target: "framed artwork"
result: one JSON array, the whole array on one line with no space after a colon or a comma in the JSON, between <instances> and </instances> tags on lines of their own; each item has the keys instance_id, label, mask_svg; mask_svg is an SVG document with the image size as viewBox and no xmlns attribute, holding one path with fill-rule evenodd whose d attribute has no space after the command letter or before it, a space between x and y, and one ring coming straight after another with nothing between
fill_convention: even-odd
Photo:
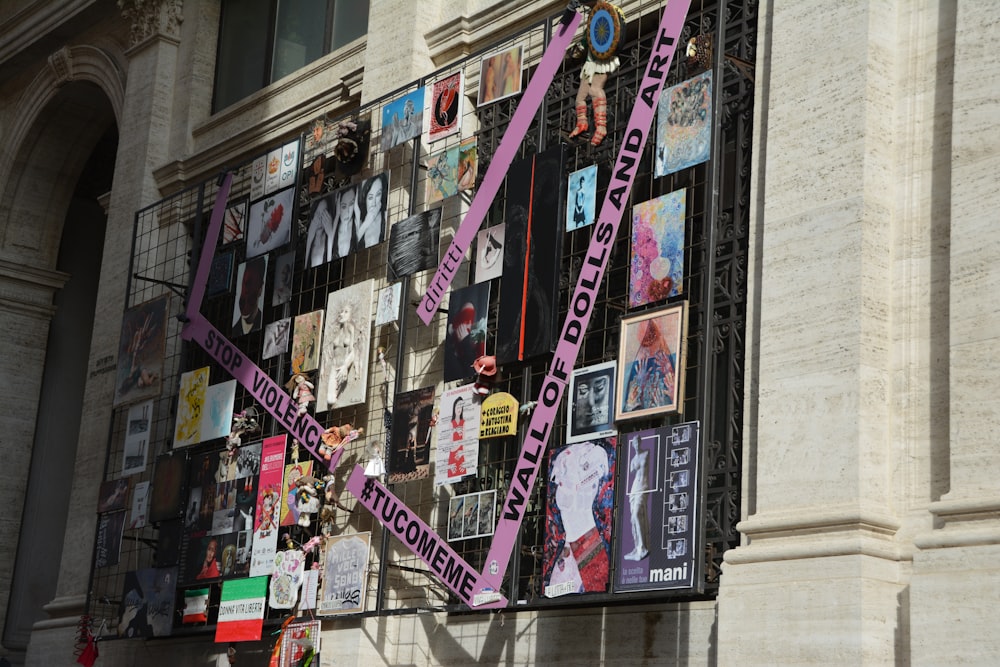
<instances>
[{"instance_id":1,"label":"framed artwork","mask_svg":"<svg viewBox=\"0 0 1000 667\"><path fill-rule=\"evenodd\" d=\"M429 156L426 160L425 202L429 205L441 201L458 193L459 148L457 145L442 150Z\"/></svg>"},{"instance_id":2,"label":"framed artwork","mask_svg":"<svg viewBox=\"0 0 1000 667\"><path fill-rule=\"evenodd\" d=\"M234 305L232 330L231 337L235 338L261 329L263 325L263 318L264 296L267 272L268 256L262 255L248 260L239 265L237 280L238 290Z\"/></svg>"},{"instance_id":3,"label":"framed artwork","mask_svg":"<svg viewBox=\"0 0 1000 667\"><path fill-rule=\"evenodd\" d=\"M620 420L680 411L683 397L683 376L687 319L686 301L670 307L622 318L618 362L618 385L616 389L615 419Z\"/></svg>"},{"instance_id":4,"label":"framed artwork","mask_svg":"<svg viewBox=\"0 0 1000 667\"><path fill-rule=\"evenodd\" d=\"M382 132L380 146L382 151L386 151L396 146L420 135L423 128L423 114L425 99L425 88L421 87L388 103L383 109L382 118Z\"/></svg>"},{"instance_id":5,"label":"framed artwork","mask_svg":"<svg viewBox=\"0 0 1000 667\"><path fill-rule=\"evenodd\" d=\"M154 401L150 400L130 407L126 418L122 473L123 477L144 471L146 467L148 454L150 449L153 406Z\"/></svg>"},{"instance_id":6,"label":"framed artwork","mask_svg":"<svg viewBox=\"0 0 1000 667\"><path fill-rule=\"evenodd\" d=\"M464 98L464 82L463 75L460 71L432 84L430 91L429 108L430 112L429 123L429 141L432 142L460 132Z\"/></svg>"},{"instance_id":7,"label":"framed artwork","mask_svg":"<svg viewBox=\"0 0 1000 667\"><path fill-rule=\"evenodd\" d=\"M130 480L126 477L105 481L100 484L97 512L102 513L125 509L130 486Z\"/></svg>"},{"instance_id":8,"label":"framed artwork","mask_svg":"<svg viewBox=\"0 0 1000 667\"><path fill-rule=\"evenodd\" d=\"M316 611L322 615L334 615L364 612L367 586L368 562L370 550L371 532L364 532L355 534L326 537L324 549L322 588Z\"/></svg>"},{"instance_id":9,"label":"framed artwork","mask_svg":"<svg viewBox=\"0 0 1000 667\"><path fill-rule=\"evenodd\" d=\"M483 59L481 66L478 97L478 105L482 106L520 93L522 88L522 51L521 46L516 46Z\"/></svg>"},{"instance_id":10,"label":"framed artwork","mask_svg":"<svg viewBox=\"0 0 1000 667\"><path fill-rule=\"evenodd\" d=\"M573 370L569 387L569 403L567 411L567 442L574 442L616 434L613 404L615 393L616 362L612 361Z\"/></svg>"},{"instance_id":11,"label":"framed artwork","mask_svg":"<svg viewBox=\"0 0 1000 667\"><path fill-rule=\"evenodd\" d=\"M312 475L314 461L309 460L298 463L292 463L285 466L282 487L280 517L279 526L286 526L297 525L299 513L296 501L296 482L300 477Z\"/></svg>"},{"instance_id":12,"label":"framed artwork","mask_svg":"<svg viewBox=\"0 0 1000 667\"><path fill-rule=\"evenodd\" d=\"M451 291L448 314L448 322L444 348L444 378L446 382L466 378L476 374L472 365L476 359L485 354L490 290L490 282L483 282Z\"/></svg>"},{"instance_id":13,"label":"framed artwork","mask_svg":"<svg viewBox=\"0 0 1000 667\"><path fill-rule=\"evenodd\" d=\"M477 178L478 166L477 139L475 136L461 141L459 145L458 178L458 186L459 190L466 191L472 190L475 186Z\"/></svg>"},{"instance_id":14,"label":"framed artwork","mask_svg":"<svg viewBox=\"0 0 1000 667\"><path fill-rule=\"evenodd\" d=\"M272 306L277 306L290 301L293 287L294 261L295 257L294 250L277 256L275 260L273 273L274 279L271 303Z\"/></svg>"},{"instance_id":15,"label":"framed artwork","mask_svg":"<svg viewBox=\"0 0 1000 667\"><path fill-rule=\"evenodd\" d=\"M433 429L432 423L435 393L434 387L424 387L397 395L393 405L391 434L390 439L390 461L388 481L393 484L428 478L429 473L430 440Z\"/></svg>"},{"instance_id":16,"label":"framed artwork","mask_svg":"<svg viewBox=\"0 0 1000 667\"><path fill-rule=\"evenodd\" d=\"M283 318L274 322L268 323L265 327L264 344L262 358L267 359L280 355L288 351L292 318Z\"/></svg>"},{"instance_id":17,"label":"framed artwork","mask_svg":"<svg viewBox=\"0 0 1000 667\"><path fill-rule=\"evenodd\" d=\"M424 270L437 268L439 261L440 228L442 209L438 207L409 217L393 225L390 230L388 256L387 281L394 282L401 278Z\"/></svg>"},{"instance_id":18,"label":"framed artwork","mask_svg":"<svg viewBox=\"0 0 1000 667\"><path fill-rule=\"evenodd\" d=\"M247 226L246 247L246 258L250 258L259 256L288 244L291 237L291 232L295 190L292 186L264 198L251 204Z\"/></svg>"},{"instance_id":19,"label":"framed artwork","mask_svg":"<svg viewBox=\"0 0 1000 667\"><path fill-rule=\"evenodd\" d=\"M201 442L202 413L206 398L206 394L209 381L209 366L182 373L180 381L173 447L177 448L195 444Z\"/></svg>"},{"instance_id":20,"label":"framed artwork","mask_svg":"<svg viewBox=\"0 0 1000 667\"><path fill-rule=\"evenodd\" d=\"M226 437L232 431L232 421L234 410L237 381L234 379L208 386L205 395L205 400L202 410L202 420L200 432L200 437L202 442Z\"/></svg>"},{"instance_id":21,"label":"framed artwork","mask_svg":"<svg viewBox=\"0 0 1000 667\"><path fill-rule=\"evenodd\" d=\"M566 211L566 230L571 231L594 224L596 208L597 165L591 165L570 174L568 180Z\"/></svg>"},{"instance_id":22,"label":"framed artwork","mask_svg":"<svg viewBox=\"0 0 1000 667\"><path fill-rule=\"evenodd\" d=\"M478 469L479 447L480 407L472 383L444 391L441 396L437 434L436 461L434 480L436 486L455 482L467 476L475 474Z\"/></svg>"},{"instance_id":23,"label":"framed artwork","mask_svg":"<svg viewBox=\"0 0 1000 667\"><path fill-rule=\"evenodd\" d=\"M633 208L629 286L629 307L635 307L664 300L683 292L684 263L686 191L682 189L654 199L637 204Z\"/></svg>"},{"instance_id":24,"label":"framed artwork","mask_svg":"<svg viewBox=\"0 0 1000 667\"><path fill-rule=\"evenodd\" d=\"M496 490L485 491L455 496L450 499L449 504L447 538L449 542L493 535L495 528Z\"/></svg>"},{"instance_id":25,"label":"framed artwork","mask_svg":"<svg viewBox=\"0 0 1000 667\"><path fill-rule=\"evenodd\" d=\"M379 326L393 322L398 321L401 299L401 290L402 284L397 282L382 289L379 292L378 300L375 317L375 325Z\"/></svg>"},{"instance_id":26,"label":"framed artwork","mask_svg":"<svg viewBox=\"0 0 1000 667\"><path fill-rule=\"evenodd\" d=\"M481 230L477 233L475 279L476 283L487 281L501 276L503 272L503 259L505 243L505 224L501 223Z\"/></svg>"},{"instance_id":27,"label":"framed artwork","mask_svg":"<svg viewBox=\"0 0 1000 667\"><path fill-rule=\"evenodd\" d=\"M351 251L371 248L380 243L384 242L388 216L389 171L375 175L361 182L359 189L359 220L357 230L355 234L356 241Z\"/></svg>"},{"instance_id":28,"label":"framed artwork","mask_svg":"<svg viewBox=\"0 0 1000 667\"><path fill-rule=\"evenodd\" d=\"M114 402L115 407L134 401L159 397L161 388L166 335L166 325L169 296L165 295L130 308L124 313L118 352L116 387Z\"/></svg>"},{"instance_id":29,"label":"framed artwork","mask_svg":"<svg viewBox=\"0 0 1000 667\"><path fill-rule=\"evenodd\" d=\"M368 280L330 293L328 297L322 348L322 358L319 376L316 386L316 412L362 403L366 400L371 331L374 279Z\"/></svg>"},{"instance_id":30,"label":"framed artwork","mask_svg":"<svg viewBox=\"0 0 1000 667\"><path fill-rule=\"evenodd\" d=\"M627 444L622 450L617 482L618 498L616 525L621 527L616 542L615 592L690 588L694 586L696 575L696 558L704 552L697 546L699 517L698 466L700 459L700 423L695 421L630 433L622 438Z\"/></svg>"},{"instance_id":31,"label":"framed artwork","mask_svg":"<svg viewBox=\"0 0 1000 667\"><path fill-rule=\"evenodd\" d=\"M232 280L233 251L225 251L214 256L211 265L206 287L206 296L211 297L230 292Z\"/></svg>"},{"instance_id":32,"label":"framed artwork","mask_svg":"<svg viewBox=\"0 0 1000 667\"><path fill-rule=\"evenodd\" d=\"M656 149L654 169L654 177L661 177L707 161L710 157L712 116L712 71L710 70L693 78L663 90L658 102L656 129Z\"/></svg>"},{"instance_id":33,"label":"framed artwork","mask_svg":"<svg viewBox=\"0 0 1000 667\"><path fill-rule=\"evenodd\" d=\"M243 239L245 234L248 203L248 199L244 198L227 207L224 216L221 244L224 245Z\"/></svg>"},{"instance_id":34,"label":"framed artwork","mask_svg":"<svg viewBox=\"0 0 1000 667\"><path fill-rule=\"evenodd\" d=\"M607 591L609 582L616 454L616 437L611 437L564 445L553 449L550 459L547 495L543 563L544 596L551 598L569 594Z\"/></svg>"},{"instance_id":35,"label":"framed artwork","mask_svg":"<svg viewBox=\"0 0 1000 667\"><path fill-rule=\"evenodd\" d=\"M304 620L290 623L281 635L281 644L278 667L297 667L302 664L312 656L312 665L319 665L321 622L317 620Z\"/></svg>"},{"instance_id":36,"label":"framed artwork","mask_svg":"<svg viewBox=\"0 0 1000 667\"><path fill-rule=\"evenodd\" d=\"M320 361L324 310L318 310L296 316L294 320L294 333L292 343L292 359L293 367L297 366L299 370L307 372L317 369Z\"/></svg>"}]
</instances>

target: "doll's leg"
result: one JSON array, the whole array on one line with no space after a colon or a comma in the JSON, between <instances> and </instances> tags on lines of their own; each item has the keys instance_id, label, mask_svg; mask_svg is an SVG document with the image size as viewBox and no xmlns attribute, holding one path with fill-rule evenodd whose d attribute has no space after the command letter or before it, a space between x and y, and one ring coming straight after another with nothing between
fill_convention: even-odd
<instances>
[{"instance_id":1,"label":"doll's leg","mask_svg":"<svg viewBox=\"0 0 1000 667\"><path fill-rule=\"evenodd\" d=\"M609 76L606 74L594 74L590 86L590 93L594 112L595 128L593 136L590 143L595 146L599 145L607 134L607 106L606 97L603 86Z\"/></svg>"},{"instance_id":2,"label":"doll's leg","mask_svg":"<svg viewBox=\"0 0 1000 667\"><path fill-rule=\"evenodd\" d=\"M574 129L569 136L571 138L585 132L589 129L587 114L586 100L590 93L590 84L587 78L583 77L581 79L576 98L575 111L576 111L577 123Z\"/></svg>"}]
</instances>

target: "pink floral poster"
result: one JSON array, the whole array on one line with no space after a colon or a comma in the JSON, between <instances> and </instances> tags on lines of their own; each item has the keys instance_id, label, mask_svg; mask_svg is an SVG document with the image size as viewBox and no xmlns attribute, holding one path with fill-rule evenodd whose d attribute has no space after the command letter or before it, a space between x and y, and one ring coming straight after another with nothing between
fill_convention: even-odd
<instances>
[{"instance_id":1,"label":"pink floral poster","mask_svg":"<svg viewBox=\"0 0 1000 667\"><path fill-rule=\"evenodd\" d=\"M664 300L683 292L686 192L682 189L633 206L629 295L629 307L636 307Z\"/></svg>"}]
</instances>

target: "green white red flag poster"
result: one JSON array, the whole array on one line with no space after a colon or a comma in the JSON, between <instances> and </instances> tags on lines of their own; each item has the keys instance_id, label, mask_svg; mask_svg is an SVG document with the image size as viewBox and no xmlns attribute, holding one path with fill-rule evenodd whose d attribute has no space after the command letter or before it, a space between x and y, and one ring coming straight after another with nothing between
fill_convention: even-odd
<instances>
[{"instance_id":1,"label":"green white red flag poster","mask_svg":"<svg viewBox=\"0 0 1000 667\"><path fill-rule=\"evenodd\" d=\"M255 641L261 638L266 597L268 576L257 577L224 581L221 593L220 605L216 629L215 642Z\"/></svg>"}]
</instances>

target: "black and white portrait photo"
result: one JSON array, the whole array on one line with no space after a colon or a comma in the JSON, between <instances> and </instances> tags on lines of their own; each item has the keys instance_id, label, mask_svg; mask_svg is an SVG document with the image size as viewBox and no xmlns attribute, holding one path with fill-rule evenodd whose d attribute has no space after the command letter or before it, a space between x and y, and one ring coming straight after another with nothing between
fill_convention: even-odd
<instances>
[{"instance_id":1,"label":"black and white portrait photo","mask_svg":"<svg viewBox=\"0 0 1000 667\"><path fill-rule=\"evenodd\" d=\"M574 370L570 380L568 409L567 442L576 442L617 433L613 422L614 414L612 401L615 394L615 362L608 362Z\"/></svg>"}]
</instances>

